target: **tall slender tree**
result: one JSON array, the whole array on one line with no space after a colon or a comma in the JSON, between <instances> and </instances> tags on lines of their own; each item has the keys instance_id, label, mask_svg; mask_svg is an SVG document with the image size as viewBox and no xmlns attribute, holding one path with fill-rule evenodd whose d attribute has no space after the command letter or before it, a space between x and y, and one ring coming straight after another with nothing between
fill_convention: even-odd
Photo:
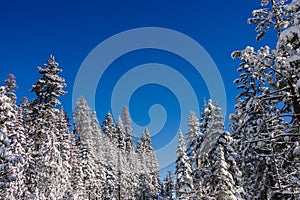
<instances>
[{"instance_id":1,"label":"tall slender tree","mask_svg":"<svg viewBox=\"0 0 300 200\"><path fill-rule=\"evenodd\" d=\"M208 153L208 160L211 164L210 168L211 172L209 172L210 176L206 176L205 182L205 186L204 190L206 195L220 199L240 199L243 192L241 185L241 172L238 167L235 160L237 156L232 147L232 139L229 133L224 130L224 124L221 109L217 103L216 103L213 110L211 123L208 124L208 131L209 135L217 137L217 141L213 144L213 148Z\"/></svg>"},{"instance_id":2,"label":"tall slender tree","mask_svg":"<svg viewBox=\"0 0 300 200\"><path fill-rule=\"evenodd\" d=\"M62 70L58 68L59 64L54 60L54 56L51 55L47 63L45 64L45 68L38 67L38 72L42 75L30 90L36 94L36 98L31 103L31 115L32 125L34 126L29 135L33 142L33 146L30 147L31 154L33 161L29 167L29 173L31 185L30 186L33 196L32 198L44 198L53 199L62 198L67 189L66 178L65 180L66 175L62 163L61 155L59 150L60 146L58 139L60 136L57 126L59 115L59 110L55 107L60 104L59 97L67 92L62 89L66 87L65 80L58 75Z\"/></svg>"},{"instance_id":3,"label":"tall slender tree","mask_svg":"<svg viewBox=\"0 0 300 200\"><path fill-rule=\"evenodd\" d=\"M110 139L115 143L116 143L115 130L115 124L112 116L110 112L108 112L105 118L102 123L101 128L103 134Z\"/></svg>"},{"instance_id":4,"label":"tall slender tree","mask_svg":"<svg viewBox=\"0 0 300 200\"><path fill-rule=\"evenodd\" d=\"M176 172L175 170L176 178L176 187L175 185L176 191L176 195L178 199L192 199L194 189L193 180L191 175L192 171L190 164L189 159L186 153L186 148L185 143L182 132L180 132L179 135L179 143L177 149Z\"/></svg>"},{"instance_id":5,"label":"tall slender tree","mask_svg":"<svg viewBox=\"0 0 300 200\"><path fill-rule=\"evenodd\" d=\"M11 103L11 99L5 95L5 87L1 86L0 89L0 167L0 189L1 187L0 193L1 197L6 198L9 194L9 190L12 182L14 178L13 177L14 174L10 171L11 163L10 157L11 153L11 150L10 141L7 135L8 135L7 125L11 123L15 118L13 106L12 108Z\"/></svg>"},{"instance_id":6,"label":"tall slender tree","mask_svg":"<svg viewBox=\"0 0 300 200\"><path fill-rule=\"evenodd\" d=\"M79 145L78 143L79 151L79 164L81 175L82 184L80 182L80 197L85 199L86 198L90 199L97 198L101 198L101 190L97 180L98 170L96 162L96 157L94 149L94 139L93 135L94 131L91 125L92 123L91 110L86 101L83 97L80 97L76 103L75 109L73 113L75 123L74 126L76 133L79 138Z\"/></svg>"},{"instance_id":7,"label":"tall slender tree","mask_svg":"<svg viewBox=\"0 0 300 200\"><path fill-rule=\"evenodd\" d=\"M173 199L173 194L175 190L174 177L172 171L169 170L167 173L167 174L164 180L164 196L165 198L170 200Z\"/></svg>"},{"instance_id":8,"label":"tall slender tree","mask_svg":"<svg viewBox=\"0 0 300 200\"><path fill-rule=\"evenodd\" d=\"M127 107L125 106L124 106L122 111L124 126L125 136L126 150L129 151L134 151L135 147L134 140L135 142L135 139L132 128L132 124L129 111Z\"/></svg>"},{"instance_id":9,"label":"tall slender tree","mask_svg":"<svg viewBox=\"0 0 300 200\"><path fill-rule=\"evenodd\" d=\"M187 156L190 158L189 161L192 168L193 169L194 169L198 159L196 150L197 151L196 147L199 147L198 142L201 142L202 138L202 135L200 131L200 123L198 117L197 117L195 112L191 111L188 120L188 131L186 132L187 150Z\"/></svg>"}]
</instances>

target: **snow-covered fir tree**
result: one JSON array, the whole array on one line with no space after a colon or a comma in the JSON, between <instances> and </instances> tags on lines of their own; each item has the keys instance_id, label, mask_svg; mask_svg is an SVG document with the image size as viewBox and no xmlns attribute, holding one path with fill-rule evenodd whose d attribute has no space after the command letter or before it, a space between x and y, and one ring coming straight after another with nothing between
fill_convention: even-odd
<instances>
[{"instance_id":1,"label":"snow-covered fir tree","mask_svg":"<svg viewBox=\"0 0 300 200\"><path fill-rule=\"evenodd\" d=\"M137 152L139 157L139 161L141 165L142 170L139 175L139 187L137 193L137 199L157 199L159 191L159 167L155 152L152 146L152 143L150 133L148 129L144 129L146 130L142 133L142 136L138 142L137 147Z\"/></svg>"},{"instance_id":2,"label":"snow-covered fir tree","mask_svg":"<svg viewBox=\"0 0 300 200\"><path fill-rule=\"evenodd\" d=\"M135 139L132 128L132 124L129 111L127 107L125 106L124 105L122 112L124 126L125 136L126 150L129 151L134 151L135 147L134 140L135 142Z\"/></svg>"},{"instance_id":3,"label":"snow-covered fir tree","mask_svg":"<svg viewBox=\"0 0 300 200\"><path fill-rule=\"evenodd\" d=\"M15 89L17 87L14 75L11 74L5 82L6 86L0 88L0 189L1 199L61 199L65 200L78 199L157 199L160 187L159 174L159 167L152 144L149 131L146 129L140 142L139 150L135 151L134 136L132 131L130 115L128 109L123 109L123 121L120 116L116 123L109 112L100 129L95 111L93 113L83 97L78 100L74 112L74 126L71 134L69 130L70 120L63 107L59 108L59 97L66 93L63 89L66 85L63 78L58 75L62 70L58 68L58 64L51 55L44 68L38 66L38 71L42 75L33 86L31 90L37 97L28 103L27 97L23 98L21 104L17 107Z\"/></svg>"},{"instance_id":4,"label":"snow-covered fir tree","mask_svg":"<svg viewBox=\"0 0 300 200\"><path fill-rule=\"evenodd\" d=\"M9 170L12 175L12 181L9 189L7 194L8 194L6 198L11 199L20 199L25 198L28 194L28 188L26 185L26 173L25 173L27 166L28 155L26 151L27 142L27 138L24 126L23 127L24 120L23 116L22 109L16 105L16 101L17 97L15 93L15 89L17 88L15 77L13 74L9 74L7 79L5 81L6 85L5 87L6 91L6 95L10 100L11 111L15 117L11 120L6 122L7 136L10 141L10 163Z\"/></svg>"},{"instance_id":5,"label":"snow-covered fir tree","mask_svg":"<svg viewBox=\"0 0 300 200\"><path fill-rule=\"evenodd\" d=\"M205 99L204 99L201 116L199 120L200 136L196 136L196 138L194 138L194 153L193 157L192 157L195 162L195 166L192 168L192 172L193 180L195 191L194 198L201 198L203 189L202 183L203 179L204 171L204 167L201 163L204 159L200 157L204 154L208 154L205 152L200 152L205 150L203 149L207 149L202 147L205 137L210 138L210 136L208 132L208 127L211 122L212 118L212 114L214 107L210 98L207 103Z\"/></svg>"},{"instance_id":6,"label":"snow-covered fir tree","mask_svg":"<svg viewBox=\"0 0 300 200\"><path fill-rule=\"evenodd\" d=\"M173 199L173 195L175 191L175 186L173 173L170 169L167 173L166 178L165 176L164 181L163 186L164 184L163 190L164 190L163 194L164 198L169 200Z\"/></svg>"},{"instance_id":7,"label":"snow-covered fir tree","mask_svg":"<svg viewBox=\"0 0 300 200\"><path fill-rule=\"evenodd\" d=\"M54 56L51 55L48 61L45 65L46 68L38 67L38 72L42 75L30 90L36 94L36 98L32 101L30 106L31 112L31 120L33 126L30 131L29 136L33 143L29 151L33 160L29 166L30 185L30 189L32 193L32 198L34 199L38 198L43 199L57 199L62 198L68 186L66 178L66 173L64 170L60 150L60 145L58 140L61 136L57 126L59 115L59 110L55 108L61 102L57 99L62 95L66 93L63 89L66 85L64 79L58 75L62 70L58 68L58 63L54 61Z\"/></svg>"},{"instance_id":8,"label":"snow-covered fir tree","mask_svg":"<svg viewBox=\"0 0 300 200\"><path fill-rule=\"evenodd\" d=\"M274 29L278 36L276 48L272 50L269 46L262 47L256 52L253 47L248 47L244 50L235 52L231 55L235 58L239 57L242 61L238 70L241 74L239 78L235 82L242 91L238 97L238 101L235 114L231 116L233 134L237 145L235 145L241 153L242 157L239 163L243 171L243 175L247 199L260 198L264 199L271 198L279 199L299 198L299 166L296 158L293 153L298 144L299 138L300 105L299 100L299 58L298 54L299 48L299 12L300 4L298 0L294 0L291 2L275 0L271 1L267 0L261 2L263 8L253 11L253 18L249 19L249 22L257 25L256 29L259 33L256 40L260 40L267 32ZM258 193L254 188L262 188Z\"/></svg>"},{"instance_id":9,"label":"snow-covered fir tree","mask_svg":"<svg viewBox=\"0 0 300 200\"><path fill-rule=\"evenodd\" d=\"M176 197L179 199L187 199L185 200L192 199L192 198L194 190L193 179L191 175L192 173L191 165L190 164L189 159L186 152L186 147L182 132L180 132L179 135L179 143L177 149L176 172L175 170L176 178L176 183L175 187L176 191Z\"/></svg>"},{"instance_id":10,"label":"snow-covered fir tree","mask_svg":"<svg viewBox=\"0 0 300 200\"><path fill-rule=\"evenodd\" d=\"M212 143L210 142L213 141L212 148L207 153L208 158L204 159L210 163L210 167L207 168L207 162L203 167L203 169L206 169L208 174L203 173L203 190L203 197L210 197L218 199L240 199L243 191L241 185L241 172L237 166L235 159L236 159L237 155L231 145L232 143L232 139L229 133L224 130L223 115L222 117L221 109L216 102L216 104L213 109L211 122L208 124L208 128L207 132L210 137L217 137L216 140L210 140L206 137L203 143L204 146L206 142Z\"/></svg>"},{"instance_id":11,"label":"snow-covered fir tree","mask_svg":"<svg viewBox=\"0 0 300 200\"><path fill-rule=\"evenodd\" d=\"M197 147L198 149L202 140L202 134L200 131L200 123L198 117L197 117L195 112L191 111L188 120L188 131L186 132L186 136L187 146L186 144L187 152L187 156L190 158L189 161L192 168L197 168L196 163L198 163L198 160Z\"/></svg>"},{"instance_id":12,"label":"snow-covered fir tree","mask_svg":"<svg viewBox=\"0 0 300 200\"><path fill-rule=\"evenodd\" d=\"M116 143L115 132L115 124L112 116L110 112L108 112L105 118L102 123L101 128L103 134L109 138L115 143Z\"/></svg>"},{"instance_id":13,"label":"snow-covered fir tree","mask_svg":"<svg viewBox=\"0 0 300 200\"><path fill-rule=\"evenodd\" d=\"M0 194L2 198L7 198L10 194L9 193L11 188L11 182L15 181L14 173L10 170L11 166L11 142L8 137L8 133L7 126L10 126L11 122L15 119L14 109L11 104L11 99L5 95L5 87L1 85L0 90L0 167L0 189L1 187Z\"/></svg>"},{"instance_id":14,"label":"snow-covered fir tree","mask_svg":"<svg viewBox=\"0 0 300 200\"><path fill-rule=\"evenodd\" d=\"M57 123L56 128L57 126L57 130L59 133L59 137L58 135L57 141L60 145L59 151L60 149L61 154L63 169L65 173L65 178L66 182L65 182L67 189L65 192L64 197L66 199L70 199L74 198L73 196L73 192L71 184L72 176L72 171L73 171L71 163L72 161L72 136L69 131L68 127L69 125L67 113L65 112L64 108L61 108L59 112Z\"/></svg>"},{"instance_id":15,"label":"snow-covered fir tree","mask_svg":"<svg viewBox=\"0 0 300 200\"><path fill-rule=\"evenodd\" d=\"M126 148L125 137L125 132L123 122L120 116L119 115L116 123L115 126L115 135L117 143L116 148L118 166L117 171L117 188L116 195L118 199L126 199L130 194L127 193L127 185L129 184L127 178L126 178L128 173L126 167L126 156L125 152Z\"/></svg>"},{"instance_id":16,"label":"snow-covered fir tree","mask_svg":"<svg viewBox=\"0 0 300 200\"><path fill-rule=\"evenodd\" d=\"M5 88L6 92L6 96L10 98L13 104L17 103L16 102L17 96L16 98L15 89L19 88L18 87L16 82L16 78L14 74L8 74L8 78L5 80L4 81L6 85Z\"/></svg>"},{"instance_id":17,"label":"snow-covered fir tree","mask_svg":"<svg viewBox=\"0 0 300 200\"><path fill-rule=\"evenodd\" d=\"M79 150L78 155L79 153L78 161L80 170L81 182L78 189L80 190L78 196L81 198L86 199L101 198L102 189L100 184L98 179L97 181L99 171L98 170L94 146L94 130L92 126L92 120L91 116L92 112L86 101L84 97L80 97L76 103L75 109L73 113L75 125L74 123L74 129L79 140L78 145Z\"/></svg>"}]
</instances>

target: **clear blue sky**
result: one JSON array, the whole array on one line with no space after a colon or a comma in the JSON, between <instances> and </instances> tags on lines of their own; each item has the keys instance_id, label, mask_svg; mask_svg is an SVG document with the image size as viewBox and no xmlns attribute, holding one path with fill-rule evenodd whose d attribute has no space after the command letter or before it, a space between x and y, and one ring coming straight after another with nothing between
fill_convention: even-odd
<instances>
[{"instance_id":1,"label":"clear blue sky","mask_svg":"<svg viewBox=\"0 0 300 200\"><path fill-rule=\"evenodd\" d=\"M56 0L48 1L33 0L21 1L13 0L9 1L2 1L0 7L0 80L4 80L9 72L16 75L19 88L17 92L18 97L27 96L31 99L35 96L28 91L39 76L35 67L44 64L50 54L54 54L63 71L60 75L65 78L68 85L66 89L69 93L62 98L62 103L71 116L72 90L77 71L85 58L93 48L109 37L126 30L142 27L162 27L182 32L195 40L205 48L216 64L221 74L226 87L227 99L227 114L232 113L235 102L235 96L239 93L231 82L239 76L236 70L238 62L231 59L230 55L233 50L241 49L248 45L257 46L269 44L270 40L263 39L260 43L255 43L255 36L254 25L247 25L247 18L251 16L252 10L259 7L260 1L241 0L221 1L200 0L182 1L176 0L130 1L90 1L60 1ZM133 103L134 107L130 108L132 117L142 125L146 125L149 120L145 114L147 112L143 106L145 104L157 103L168 104L169 110L173 110L169 117L175 116L178 109L171 107L177 105L176 101L171 103L167 98L173 98L171 93L163 93L163 88L156 86L151 89L148 96L140 94L140 100ZM128 54L127 58L117 60L114 64L128 66L136 62L141 63L147 63L148 57L157 58L156 62L166 63L175 66L177 62L181 63L176 57L170 56L165 52L149 51L140 56L138 51L133 55ZM103 119L107 111L112 109L108 106L96 105L99 121ZM161 134L156 140L154 137L154 145L157 149L168 142L168 138ZM112 80L119 71L112 68L108 75ZM205 85L199 96L209 98ZM97 100L104 96L101 91L97 91ZM204 82L199 79L199 86ZM165 134L171 130L164 129ZM158 93L162 91L161 95L154 95ZM135 95L139 95L138 91Z\"/></svg>"}]
</instances>

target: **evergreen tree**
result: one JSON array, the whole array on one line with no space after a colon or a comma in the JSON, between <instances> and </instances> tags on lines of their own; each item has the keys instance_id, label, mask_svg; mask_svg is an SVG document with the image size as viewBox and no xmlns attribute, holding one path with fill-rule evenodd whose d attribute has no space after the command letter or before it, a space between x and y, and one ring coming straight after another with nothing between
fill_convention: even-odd
<instances>
[{"instance_id":1,"label":"evergreen tree","mask_svg":"<svg viewBox=\"0 0 300 200\"><path fill-rule=\"evenodd\" d=\"M210 139L210 136L208 132L208 127L210 123L211 123L214 106L211 99L208 99L208 104L204 98L201 116L199 122L200 133L201 133L198 137L194 138L194 151L193 160L195 160L195 165L192 171L193 180L195 191L194 198L199 199L201 198L203 191L203 186L201 185L203 180L203 175L205 175L204 170L205 172L204 167L202 161L206 160L200 157L203 155L208 153L202 152L200 152L207 148L202 148L203 142L206 137Z\"/></svg>"},{"instance_id":2,"label":"evergreen tree","mask_svg":"<svg viewBox=\"0 0 300 200\"><path fill-rule=\"evenodd\" d=\"M181 131L179 134L179 143L177 149L176 172L175 170L176 178L176 187L175 185L176 191L176 197L179 199L184 199L189 200L187 199L192 199L192 194L194 189L192 175L191 177L192 170L189 161L189 159L186 153L186 149L185 142Z\"/></svg>"},{"instance_id":3,"label":"evergreen tree","mask_svg":"<svg viewBox=\"0 0 300 200\"><path fill-rule=\"evenodd\" d=\"M117 122L116 121L115 133L117 141L117 147L123 152L121 153L125 153L122 151L125 151L126 147L125 139L126 135L125 137L125 132L123 122L121 119L121 118L119 115Z\"/></svg>"},{"instance_id":4,"label":"evergreen tree","mask_svg":"<svg viewBox=\"0 0 300 200\"><path fill-rule=\"evenodd\" d=\"M15 117L11 120L7 120L6 123L7 136L10 141L10 151L11 153L9 157L10 163L9 168L9 172L10 170L12 176L11 180L13 180L7 193L6 198L11 199L20 199L25 197L28 192L27 188L25 184L26 176L25 171L27 167L26 139L25 130L23 126L23 117L22 110L16 105L16 101L17 97L15 93L15 89L18 88L16 82L15 78L16 78L13 74L9 74L7 79L5 81L6 84L5 89L6 96L10 99L9 103L11 108L11 111Z\"/></svg>"},{"instance_id":5,"label":"evergreen tree","mask_svg":"<svg viewBox=\"0 0 300 200\"><path fill-rule=\"evenodd\" d=\"M82 190L82 185L81 185L83 182L81 178L81 173L79 165L79 157L78 138L76 135L76 129L75 131L74 129L70 135L71 148L70 151L70 166L71 170L69 173L71 178L70 180L70 184L73 191L74 199L80 199L79 196L79 195Z\"/></svg>"},{"instance_id":6,"label":"evergreen tree","mask_svg":"<svg viewBox=\"0 0 300 200\"><path fill-rule=\"evenodd\" d=\"M218 103L216 103L213 113L212 122L210 127L209 125L209 132L218 132L218 135L222 135L218 139L217 143L212 151L212 176L218 176L220 182L216 181L218 184L215 191L217 191L216 196L220 197L223 191L225 198L226 194L232 197L239 198L243 190L242 190L240 186L241 180L241 173L237 165L235 160L237 156L233 149L231 145L232 143L232 139L229 133L224 130L223 115L222 117L221 109L218 105ZM222 172L221 175L218 171Z\"/></svg>"},{"instance_id":7,"label":"evergreen tree","mask_svg":"<svg viewBox=\"0 0 300 200\"><path fill-rule=\"evenodd\" d=\"M202 134L200 131L200 124L199 120L196 116L195 112L191 111L188 120L188 132L186 133L187 143L187 156L190 158L189 161L192 168L193 169L198 167L198 156L197 151L199 150L196 148L199 148L202 141Z\"/></svg>"},{"instance_id":8,"label":"evergreen tree","mask_svg":"<svg viewBox=\"0 0 300 200\"><path fill-rule=\"evenodd\" d=\"M256 52L253 47L248 47L244 50L235 52L231 55L235 58L239 57L242 61L238 70L242 74L235 82L242 91L238 97L238 101L235 114L231 116L232 122L232 128L236 145L242 156L239 165L242 166L247 199L258 198L267 199L271 198L280 199L299 198L298 192L299 186L296 180L299 180L298 173L300 169L296 158L292 155L299 139L299 123L300 119L299 86L299 58L298 54L299 46L299 20L298 20L300 4L295 0L290 3L286 1L275 0L271 1L262 1L262 8L253 11L253 18L249 19L249 23L257 24L256 30L260 33L257 36L257 41L261 39L267 31L274 29L278 36L278 40L275 49L271 50L269 46L262 47ZM261 188L260 192L256 192L256 188ZM289 174L293 171L295 175Z\"/></svg>"},{"instance_id":9,"label":"evergreen tree","mask_svg":"<svg viewBox=\"0 0 300 200\"><path fill-rule=\"evenodd\" d=\"M141 164L141 168L144 169L140 172L139 179L139 188L137 192L137 198L140 199L157 199L159 190L159 166L154 149L153 148L149 130L145 128L145 130L142 134L142 136L138 142L137 148L137 152L139 157L139 161Z\"/></svg>"},{"instance_id":10,"label":"evergreen tree","mask_svg":"<svg viewBox=\"0 0 300 200\"><path fill-rule=\"evenodd\" d=\"M66 184L66 190L64 196L65 199L69 199L73 197L73 192L71 183L72 177L72 136L69 131L68 127L69 123L67 120L69 119L64 109L62 108L59 112L57 123L57 130L59 134L59 136L57 139L60 146L61 155L63 168L64 171L66 176L65 175L66 182L63 184Z\"/></svg>"},{"instance_id":11,"label":"evergreen tree","mask_svg":"<svg viewBox=\"0 0 300 200\"><path fill-rule=\"evenodd\" d=\"M55 107L60 104L59 97L66 93L63 89L66 85L63 78L59 77L58 75L62 70L58 68L58 63L54 61L54 56L51 55L49 61L45 64L45 68L38 67L38 71L42 76L33 86L30 92L35 92L37 97L31 103L31 112L32 127L30 131L29 136L33 142L30 148L31 155L34 160L30 163L28 176L31 178L30 183L30 189L32 192L32 198L42 198L53 199L62 198L67 188L66 172L65 172L62 164L62 160L60 152L60 145L57 139L61 137L57 126L59 115L59 111Z\"/></svg>"},{"instance_id":12,"label":"evergreen tree","mask_svg":"<svg viewBox=\"0 0 300 200\"><path fill-rule=\"evenodd\" d=\"M94 144L93 146L94 139L93 135L94 131L92 128L91 110L86 101L83 97L80 97L76 103L75 109L73 113L75 123L74 127L78 136L79 159L79 163L81 178L80 178L82 182L79 184L80 194L80 198L89 198L87 199L100 198L101 196L101 188L97 180L98 173L98 169L94 152Z\"/></svg>"},{"instance_id":13,"label":"evergreen tree","mask_svg":"<svg viewBox=\"0 0 300 200\"><path fill-rule=\"evenodd\" d=\"M28 153L26 152L27 140L25 130L23 126L23 121L22 110L15 105L15 118L12 122L11 127L8 127L8 137L10 140L10 153L11 151L10 157L11 165L10 170L14 176L14 180L11 184L8 199L22 199L26 198L29 194L28 188L26 185L26 170L28 166Z\"/></svg>"},{"instance_id":14,"label":"evergreen tree","mask_svg":"<svg viewBox=\"0 0 300 200\"><path fill-rule=\"evenodd\" d=\"M173 199L173 194L175 190L174 179L174 175L173 177L172 171L169 170L167 173L167 174L164 180L164 196L167 197L165 198L170 200Z\"/></svg>"},{"instance_id":15,"label":"evergreen tree","mask_svg":"<svg viewBox=\"0 0 300 200\"><path fill-rule=\"evenodd\" d=\"M6 134L2 129L0 132L0 167L1 165L0 172L0 189L1 187L0 194L1 198L3 198L7 196L7 190L9 189L11 180L11 175L9 171L9 168L10 162L8 157L10 153L9 150L11 149L9 148L10 142Z\"/></svg>"},{"instance_id":16,"label":"evergreen tree","mask_svg":"<svg viewBox=\"0 0 300 200\"><path fill-rule=\"evenodd\" d=\"M124 106L122 111L123 117L124 126L125 136L126 150L129 151L134 151L135 147L134 143L135 139L134 134L132 132L132 124L128 108L125 106Z\"/></svg>"},{"instance_id":17,"label":"evergreen tree","mask_svg":"<svg viewBox=\"0 0 300 200\"><path fill-rule=\"evenodd\" d=\"M115 143L116 143L115 132L115 126L114 121L110 112L108 112L105 118L102 123L101 129L103 134L110 139Z\"/></svg>"},{"instance_id":18,"label":"evergreen tree","mask_svg":"<svg viewBox=\"0 0 300 200\"><path fill-rule=\"evenodd\" d=\"M8 130L7 129L7 125L8 125L15 119L14 110L11 104L11 99L5 95L5 87L1 86L3 87L0 87L0 189L1 187L0 193L1 197L5 198L9 195L9 191L11 184L11 182L16 180L15 179L14 174L10 171L11 163L11 142L8 137L7 134Z\"/></svg>"},{"instance_id":19,"label":"evergreen tree","mask_svg":"<svg viewBox=\"0 0 300 200\"><path fill-rule=\"evenodd\" d=\"M8 78L4 81L6 85L5 89L6 91L6 96L10 98L13 104L16 104L16 100L17 98L15 93L15 89L19 88L18 87L16 82L16 78L14 74L8 74Z\"/></svg>"}]
</instances>

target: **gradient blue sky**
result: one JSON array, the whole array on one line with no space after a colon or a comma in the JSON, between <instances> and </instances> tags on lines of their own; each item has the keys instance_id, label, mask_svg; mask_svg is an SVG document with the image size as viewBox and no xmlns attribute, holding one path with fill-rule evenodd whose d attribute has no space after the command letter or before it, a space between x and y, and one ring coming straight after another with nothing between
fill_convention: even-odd
<instances>
[{"instance_id":1,"label":"gradient blue sky","mask_svg":"<svg viewBox=\"0 0 300 200\"><path fill-rule=\"evenodd\" d=\"M263 39L260 43L255 43L255 36L254 25L247 25L247 18L251 16L252 10L259 7L260 1L242 0L221 1L199 0L184 1L180 0L124 1L90 1L60 1L56 0L48 1L33 0L21 1L13 0L9 1L2 1L0 5L0 80L4 80L9 72L16 75L19 88L17 92L18 97L27 96L31 99L35 96L28 92L32 85L39 77L35 66L44 64L50 54L54 54L63 71L60 75L65 78L68 85L66 89L69 93L61 99L63 104L67 111L71 115L72 90L77 71L88 53L102 41L120 32L130 29L142 27L162 27L172 29L186 34L203 46L213 59L221 73L227 91L227 114L232 112L238 92L232 82L238 75L236 68L239 62L231 59L230 55L233 50L241 49L248 45L259 46L272 43L272 39ZM158 59L171 65L182 62L164 52L149 51L140 56L138 51L132 58L130 54L125 58L116 61L115 65L132 65L136 60L146 62L149 57ZM135 107L130 108L134 119L145 125L150 120L141 116L146 113L145 108L140 108L146 99L148 104L156 102L154 93L163 89L156 87L149 91L151 98L140 96L141 100L134 103ZM100 121L103 119L109 107L97 106L97 114ZM154 146L162 146L166 142L163 137L154 142ZM199 95L209 99L205 84ZM113 80L113 75L118 71L112 71L108 74ZM171 94L166 94L162 101L166 100ZM96 99L101 99L100 91ZM163 95L157 95L160 100ZM173 112L178 110L173 108Z\"/></svg>"}]
</instances>

